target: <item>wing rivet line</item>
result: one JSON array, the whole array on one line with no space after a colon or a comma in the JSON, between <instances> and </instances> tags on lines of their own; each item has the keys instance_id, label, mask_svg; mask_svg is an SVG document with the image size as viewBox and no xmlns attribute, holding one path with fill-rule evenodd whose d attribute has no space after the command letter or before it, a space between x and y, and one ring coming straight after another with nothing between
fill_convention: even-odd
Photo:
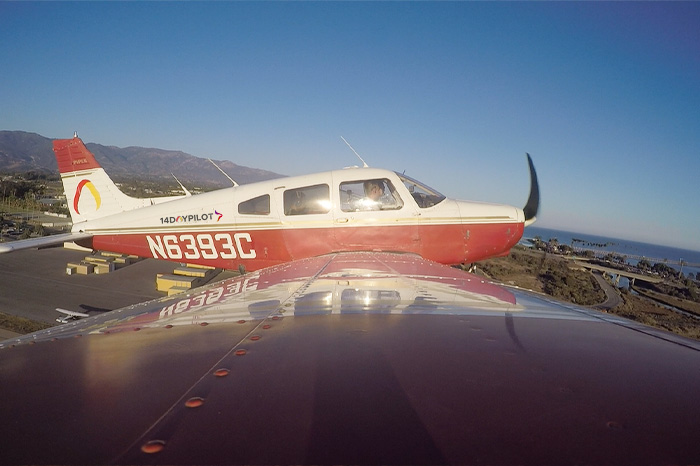
<instances>
[{"instance_id":1,"label":"wing rivet line","mask_svg":"<svg viewBox=\"0 0 700 466\"><path fill-rule=\"evenodd\" d=\"M219 369L218 369L212 374L216 377L224 377L230 374L230 370L229 369L221 368Z\"/></svg>"},{"instance_id":2,"label":"wing rivet line","mask_svg":"<svg viewBox=\"0 0 700 466\"><path fill-rule=\"evenodd\" d=\"M242 356L247 354L247 351L244 349L238 349L240 350L236 350L234 354L237 356Z\"/></svg>"},{"instance_id":3,"label":"wing rivet line","mask_svg":"<svg viewBox=\"0 0 700 466\"><path fill-rule=\"evenodd\" d=\"M204 403L204 399L200 397L192 397L185 402L185 406L189 408L196 408L201 407Z\"/></svg>"},{"instance_id":4,"label":"wing rivet line","mask_svg":"<svg viewBox=\"0 0 700 466\"><path fill-rule=\"evenodd\" d=\"M161 440L152 440L141 446L141 451L148 454L153 454L158 453L163 450L165 446L165 442Z\"/></svg>"}]
</instances>

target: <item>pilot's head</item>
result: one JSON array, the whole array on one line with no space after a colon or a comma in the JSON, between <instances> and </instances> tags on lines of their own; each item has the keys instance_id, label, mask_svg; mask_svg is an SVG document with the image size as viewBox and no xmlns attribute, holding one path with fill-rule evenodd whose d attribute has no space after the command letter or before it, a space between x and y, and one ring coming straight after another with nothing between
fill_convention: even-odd
<instances>
[{"instance_id":1,"label":"pilot's head","mask_svg":"<svg viewBox=\"0 0 700 466\"><path fill-rule=\"evenodd\" d=\"M374 201L379 200L384 193L383 184L380 180L369 180L364 183L365 196L370 199Z\"/></svg>"}]
</instances>

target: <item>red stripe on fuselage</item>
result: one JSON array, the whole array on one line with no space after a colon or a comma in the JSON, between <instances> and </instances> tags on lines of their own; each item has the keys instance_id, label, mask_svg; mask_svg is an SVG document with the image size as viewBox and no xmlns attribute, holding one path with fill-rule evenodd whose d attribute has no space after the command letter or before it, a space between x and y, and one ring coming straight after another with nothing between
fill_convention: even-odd
<instances>
[{"instance_id":1,"label":"red stripe on fuselage","mask_svg":"<svg viewBox=\"0 0 700 466\"><path fill-rule=\"evenodd\" d=\"M256 270L273 265L334 252L367 251L379 251L413 253L443 264L469 263L504 254L522 237L523 223L503 224L437 225L306 228L264 230L224 231L97 235L91 240L94 249L210 266L227 269L238 269L241 264L249 271Z\"/></svg>"}]
</instances>

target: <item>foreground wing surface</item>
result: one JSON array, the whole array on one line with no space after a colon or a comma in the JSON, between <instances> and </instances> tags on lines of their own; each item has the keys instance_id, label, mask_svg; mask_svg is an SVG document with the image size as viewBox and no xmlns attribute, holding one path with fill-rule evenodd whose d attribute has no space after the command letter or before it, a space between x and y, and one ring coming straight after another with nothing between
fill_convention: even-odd
<instances>
[{"instance_id":1,"label":"foreground wing surface","mask_svg":"<svg viewBox=\"0 0 700 466\"><path fill-rule=\"evenodd\" d=\"M0 462L7 464L243 464L378 464L476 463L495 464L691 464L700 461L698 441L700 354L698 343L583 308L553 302L539 296L495 285L478 277L410 255L371 253L348 253L311 258L216 283L192 293L133 306L2 343L0 354L0 432L5 439Z\"/></svg>"}]
</instances>

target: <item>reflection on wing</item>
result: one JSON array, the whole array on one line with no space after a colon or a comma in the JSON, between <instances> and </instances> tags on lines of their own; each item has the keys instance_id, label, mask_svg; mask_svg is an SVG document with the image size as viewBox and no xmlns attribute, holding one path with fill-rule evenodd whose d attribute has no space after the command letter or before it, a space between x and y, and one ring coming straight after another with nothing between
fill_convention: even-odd
<instances>
[{"instance_id":1,"label":"reflection on wing","mask_svg":"<svg viewBox=\"0 0 700 466\"><path fill-rule=\"evenodd\" d=\"M555 303L537 296L495 285L469 274L406 254L348 253L311 258L222 281L193 293L133 306L2 343L0 354L1 433L7 440L0 463L234 464L247 463L360 463L367 464L448 463L589 464L695 463L700 455L696 437L700 356L698 343L582 308Z\"/></svg>"}]
</instances>

